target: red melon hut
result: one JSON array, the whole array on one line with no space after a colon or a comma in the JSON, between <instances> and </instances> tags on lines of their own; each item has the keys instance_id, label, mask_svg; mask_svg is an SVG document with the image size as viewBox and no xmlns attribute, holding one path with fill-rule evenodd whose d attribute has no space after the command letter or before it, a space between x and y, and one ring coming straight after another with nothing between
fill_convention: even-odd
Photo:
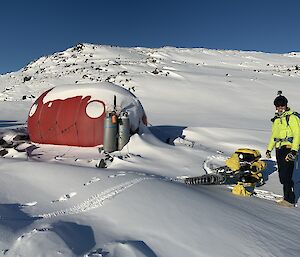
<instances>
[{"instance_id":1,"label":"red melon hut","mask_svg":"<svg viewBox=\"0 0 300 257\"><path fill-rule=\"evenodd\" d=\"M130 130L133 133L137 131L142 124L146 124L146 116L143 108L139 100L129 91L117 85L107 82L95 84L66 85L53 88L45 92L35 101L30 110L28 118L28 129L30 140L36 143L62 145L89 147L103 145L104 135L104 121L106 113L110 111L116 111L117 113L126 112L129 118ZM114 97L117 101L115 106Z\"/></svg>"}]
</instances>

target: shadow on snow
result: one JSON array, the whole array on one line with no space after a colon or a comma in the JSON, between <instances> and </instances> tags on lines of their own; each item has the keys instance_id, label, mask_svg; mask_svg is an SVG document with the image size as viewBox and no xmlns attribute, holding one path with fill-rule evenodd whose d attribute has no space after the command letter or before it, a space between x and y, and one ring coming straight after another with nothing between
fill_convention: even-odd
<instances>
[{"instance_id":1,"label":"shadow on snow","mask_svg":"<svg viewBox=\"0 0 300 257\"><path fill-rule=\"evenodd\" d=\"M70 222L65 222L59 221L59 222L52 224L52 226L51 230L57 234L66 244L72 251L75 255L82 255L84 254L94 247L96 244L93 231L91 227L90 226L80 225L76 223Z\"/></svg>"},{"instance_id":2,"label":"shadow on snow","mask_svg":"<svg viewBox=\"0 0 300 257\"><path fill-rule=\"evenodd\" d=\"M183 130L187 128L188 127L178 126L151 126L153 127L149 127L149 129L152 133L155 136L160 140L168 144L174 145L174 140L179 137L182 137L183 131Z\"/></svg>"},{"instance_id":3,"label":"shadow on snow","mask_svg":"<svg viewBox=\"0 0 300 257\"><path fill-rule=\"evenodd\" d=\"M22 206L19 204L0 204L0 225L1 225L8 228L14 232L15 232L24 228L28 226L34 222L36 220L40 218L38 218L29 216L29 215L22 211Z\"/></svg>"},{"instance_id":4,"label":"shadow on snow","mask_svg":"<svg viewBox=\"0 0 300 257\"><path fill-rule=\"evenodd\" d=\"M25 124L16 120L0 120L0 128L5 127L9 127L21 125Z\"/></svg>"}]
</instances>

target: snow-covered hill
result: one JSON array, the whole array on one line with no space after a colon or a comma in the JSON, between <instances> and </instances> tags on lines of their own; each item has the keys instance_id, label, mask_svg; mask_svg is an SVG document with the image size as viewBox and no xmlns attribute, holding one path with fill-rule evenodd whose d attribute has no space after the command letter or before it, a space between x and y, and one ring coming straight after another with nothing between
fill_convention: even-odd
<instances>
[{"instance_id":1,"label":"snow-covered hill","mask_svg":"<svg viewBox=\"0 0 300 257\"><path fill-rule=\"evenodd\" d=\"M114 160L107 170L94 168L101 157L97 148L83 148L41 145L31 148L30 156L21 150L29 146L20 146L19 151L12 149L0 162L0 256L96 256L123 257L190 256L297 256L299 251L300 221L299 208L286 209L278 206L272 201L255 198L242 198L234 196L226 186L187 186L179 182L175 177L204 174L203 163L209 156L230 155L237 147L253 147L264 153L271 127L270 119L274 113L273 100L278 90L282 90L293 109L300 110L300 92L297 87L300 81L300 53L291 53L283 55L251 52L164 47L159 49L137 48L124 48L86 44L80 44L72 48L34 61L19 71L0 75L0 133L8 141L15 137L16 129L12 125L21 124L26 121L30 106L41 93L54 86L69 84L97 83L103 81L113 82L133 92L142 102L151 126L138 135L134 135L125 149L114 154ZM272 159L268 167L270 173L266 182L260 189L282 194ZM24 132L24 126L19 125L20 132Z\"/></svg>"}]
</instances>

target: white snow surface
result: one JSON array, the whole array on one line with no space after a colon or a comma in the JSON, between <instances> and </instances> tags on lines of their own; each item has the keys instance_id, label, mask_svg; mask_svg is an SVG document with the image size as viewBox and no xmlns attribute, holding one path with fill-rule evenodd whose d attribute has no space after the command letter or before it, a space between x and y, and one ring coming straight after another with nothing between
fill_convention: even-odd
<instances>
[{"instance_id":1,"label":"white snow surface","mask_svg":"<svg viewBox=\"0 0 300 257\"><path fill-rule=\"evenodd\" d=\"M246 198L234 196L226 186L187 186L177 177L204 175L203 162L212 156L221 159L240 147L256 148L264 154L272 126L270 120L274 112L273 101L278 90L282 90L292 109L300 111L300 70L300 53L276 54L256 52L214 50L198 48L191 49L167 47L157 49L141 48L125 48L86 44L80 44L65 51L40 58L18 71L0 75L0 135L8 142L26 129L26 121L31 105L41 93L55 86L59 92L66 85L74 85L74 92L88 84L93 87L102 82L112 82L134 93L142 103L151 126L132 136L129 143L122 151L113 153L115 159L105 170L94 167L102 157L97 148L86 148L31 144L25 143L19 145L17 149L11 148L6 156L0 159L0 256L43 256L170 257L187 257L298 256L300 251L300 209L279 207L275 202L254 197ZM259 189L282 195L274 157L268 163L269 173L265 184Z\"/></svg>"}]
</instances>

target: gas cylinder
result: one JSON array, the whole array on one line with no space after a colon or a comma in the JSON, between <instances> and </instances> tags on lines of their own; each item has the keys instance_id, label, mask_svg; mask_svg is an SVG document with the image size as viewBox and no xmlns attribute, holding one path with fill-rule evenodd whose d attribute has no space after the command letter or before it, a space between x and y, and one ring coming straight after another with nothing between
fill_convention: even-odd
<instances>
[{"instance_id":1,"label":"gas cylinder","mask_svg":"<svg viewBox=\"0 0 300 257\"><path fill-rule=\"evenodd\" d=\"M112 152L117 150L117 139L118 125L118 121L117 116L115 112L107 112L104 121L104 140L103 147L104 151L109 152L107 153Z\"/></svg>"},{"instance_id":2,"label":"gas cylinder","mask_svg":"<svg viewBox=\"0 0 300 257\"><path fill-rule=\"evenodd\" d=\"M122 112L119 117L118 120L118 150L122 150L123 147L129 142L130 136L130 126L129 117L127 112Z\"/></svg>"}]
</instances>

